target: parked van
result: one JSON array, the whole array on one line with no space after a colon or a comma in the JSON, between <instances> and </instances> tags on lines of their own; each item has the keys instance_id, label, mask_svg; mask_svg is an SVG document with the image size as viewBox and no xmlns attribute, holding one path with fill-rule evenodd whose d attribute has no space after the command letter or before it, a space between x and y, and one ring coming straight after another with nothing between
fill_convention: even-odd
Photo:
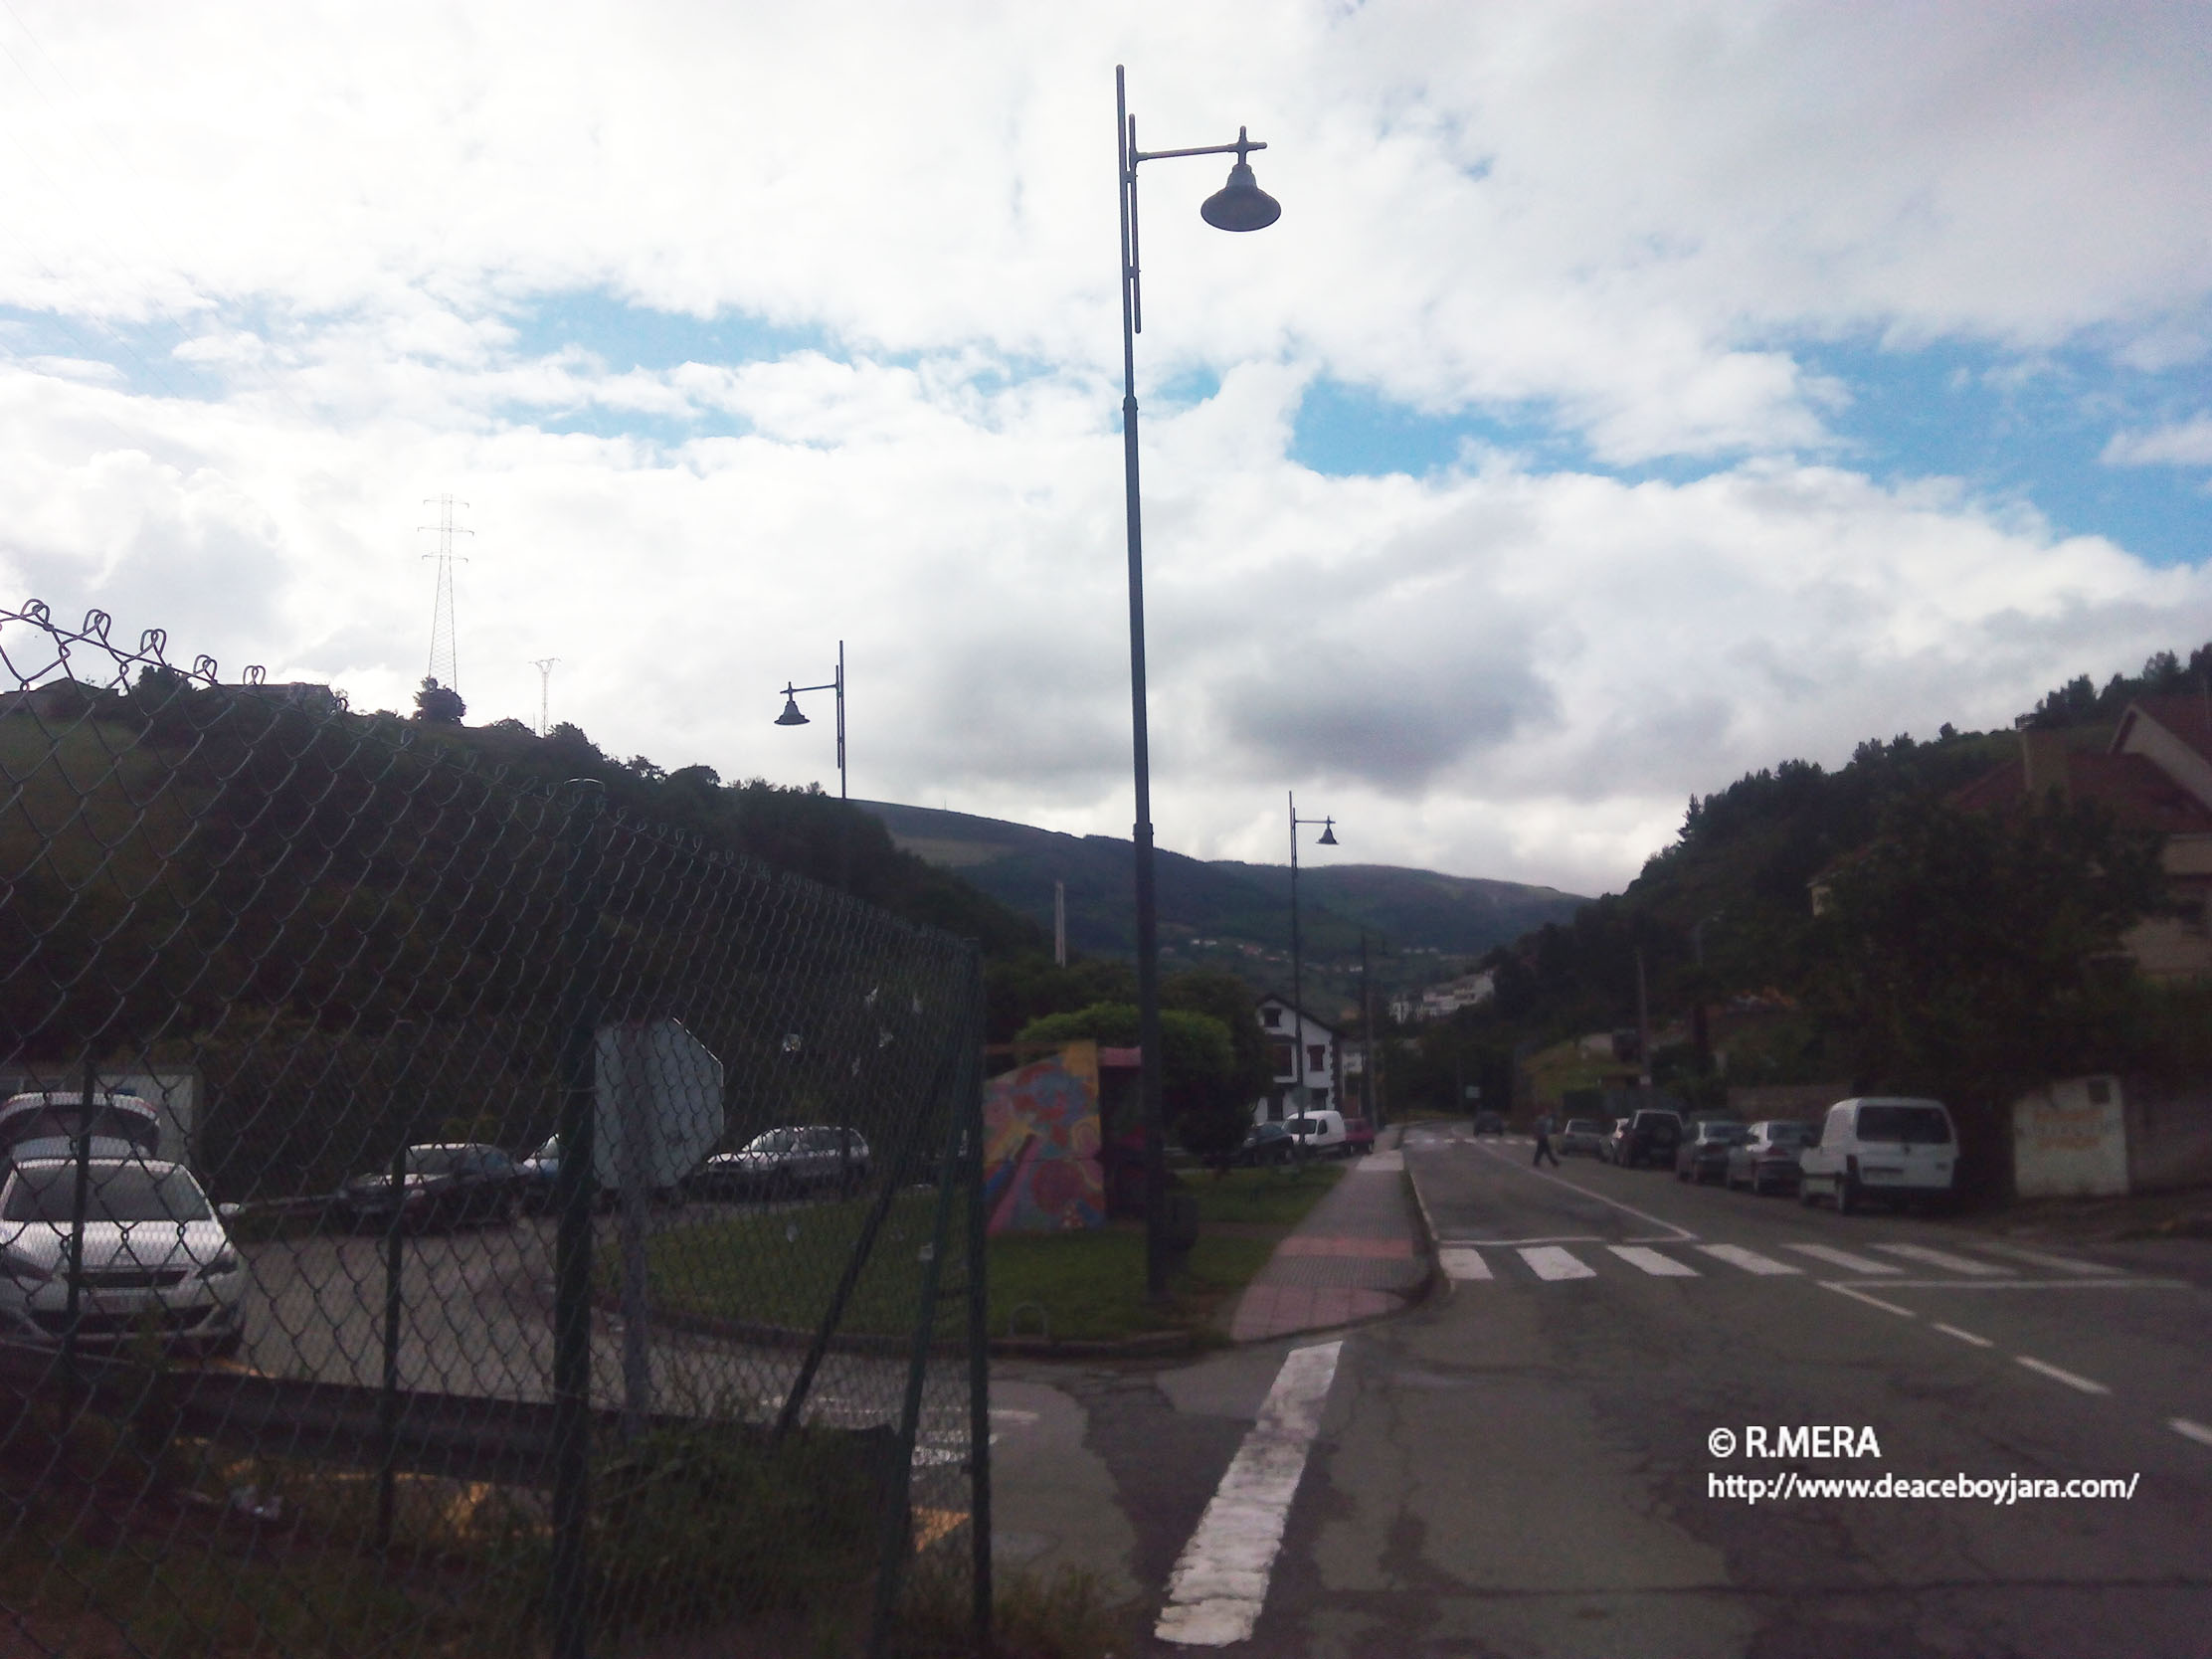
<instances>
[{"instance_id":1,"label":"parked van","mask_svg":"<svg viewBox=\"0 0 2212 1659\"><path fill-rule=\"evenodd\" d=\"M1333 1110L1314 1110L1285 1120L1284 1127L1287 1133L1298 1141L1307 1156L1342 1156L1348 1152L1346 1122L1341 1113Z\"/></svg>"},{"instance_id":2,"label":"parked van","mask_svg":"<svg viewBox=\"0 0 2212 1659\"><path fill-rule=\"evenodd\" d=\"M1843 1100L1830 1107L1820 1127L1818 1141L1805 1147L1799 1159L1799 1198L1808 1205L1825 1196L1845 1214L1874 1198L1895 1202L1946 1199L1953 1190L1957 1159L1956 1133L1948 1111L1938 1100L1902 1097L1868 1097Z\"/></svg>"}]
</instances>

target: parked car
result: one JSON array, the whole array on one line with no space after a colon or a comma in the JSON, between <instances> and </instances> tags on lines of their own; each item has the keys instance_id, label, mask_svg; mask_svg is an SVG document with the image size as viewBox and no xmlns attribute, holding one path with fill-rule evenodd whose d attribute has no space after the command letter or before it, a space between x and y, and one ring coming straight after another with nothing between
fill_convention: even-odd
<instances>
[{"instance_id":1,"label":"parked car","mask_svg":"<svg viewBox=\"0 0 2212 1659\"><path fill-rule=\"evenodd\" d=\"M68 1254L74 1232L80 1167L88 1177L76 1323L77 1341L89 1347L114 1349L150 1333L170 1353L222 1357L238 1352L247 1281L244 1263L196 1179L180 1164L136 1157L19 1160L0 1191L0 1328L15 1340L57 1346L70 1331Z\"/></svg>"},{"instance_id":2,"label":"parked car","mask_svg":"<svg viewBox=\"0 0 2212 1659\"><path fill-rule=\"evenodd\" d=\"M1751 1124L1745 1140L1730 1149L1724 1183L1730 1188L1749 1187L1754 1195L1798 1188L1799 1158L1805 1146L1816 1138L1814 1127L1787 1119Z\"/></svg>"},{"instance_id":3,"label":"parked car","mask_svg":"<svg viewBox=\"0 0 2212 1659\"><path fill-rule=\"evenodd\" d=\"M1671 1165L1677 1148L1685 1133L1683 1121L1679 1113L1663 1108L1640 1108L1617 1123L1604 1152L1606 1160L1620 1167L1633 1169L1643 1165Z\"/></svg>"},{"instance_id":4,"label":"parked car","mask_svg":"<svg viewBox=\"0 0 2212 1659\"><path fill-rule=\"evenodd\" d=\"M517 1162L521 1207L527 1212L550 1213L554 1205L554 1196L560 1165L561 1138L556 1134L547 1138L530 1156Z\"/></svg>"},{"instance_id":5,"label":"parked car","mask_svg":"<svg viewBox=\"0 0 2212 1659\"><path fill-rule=\"evenodd\" d=\"M139 1096L94 1092L88 1120L82 1093L57 1090L15 1094L0 1104L0 1157L12 1162L75 1156L80 1135L88 1137L87 1156L97 1158L157 1157L160 1135L160 1118L157 1109Z\"/></svg>"},{"instance_id":6,"label":"parked car","mask_svg":"<svg viewBox=\"0 0 2212 1659\"><path fill-rule=\"evenodd\" d=\"M870 1152L858 1131L834 1126L794 1126L762 1132L737 1151L710 1156L687 1184L695 1196L714 1198L787 1198L827 1192L850 1192L866 1184L870 1173Z\"/></svg>"},{"instance_id":7,"label":"parked car","mask_svg":"<svg viewBox=\"0 0 2212 1659\"><path fill-rule=\"evenodd\" d=\"M1287 1133L1299 1141L1304 1152L1312 1156L1338 1157L1345 1155L1347 1138L1345 1117L1339 1112L1327 1109L1310 1111L1286 1119L1284 1126Z\"/></svg>"},{"instance_id":8,"label":"parked car","mask_svg":"<svg viewBox=\"0 0 2212 1659\"><path fill-rule=\"evenodd\" d=\"M1825 1195L1845 1214L1874 1198L1892 1202L1936 1201L1951 1196L1958 1154L1954 1128L1946 1108L1937 1100L1905 1097L1848 1098L1829 1107L1816 1142L1804 1148L1799 1161L1799 1199L1809 1205Z\"/></svg>"},{"instance_id":9,"label":"parked car","mask_svg":"<svg viewBox=\"0 0 2212 1659\"><path fill-rule=\"evenodd\" d=\"M1349 1116L1344 1119L1345 1133L1343 1156L1348 1158L1364 1156L1373 1151L1377 1137L1373 1123L1365 1117Z\"/></svg>"},{"instance_id":10,"label":"parked car","mask_svg":"<svg viewBox=\"0 0 2212 1659\"><path fill-rule=\"evenodd\" d=\"M1472 1135L1479 1137L1487 1135L1501 1137L1505 1134L1506 1126L1504 1115L1493 1110L1474 1113L1471 1129Z\"/></svg>"},{"instance_id":11,"label":"parked car","mask_svg":"<svg viewBox=\"0 0 2212 1659\"><path fill-rule=\"evenodd\" d=\"M1290 1134L1284 1123L1271 1121L1258 1124L1249 1130L1233 1157L1233 1163L1244 1166L1258 1166L1287 1164L1303 1156L1303 1144Z\"/></svg>"},{"instance_id":12,"label":"parked car","mask_svg":"<svg viewBox=\"0 0 2212 1659\"><path fill-rule=\"evenodd\" d=\"M425 1232L474 1223L507 1224L520 1212L527 1183L515 1161L502 1148L474 1143L437 1143L406 1148L403 1180L396 1184L390 1171L354 1177L339 1194L337 1209L356 1228L377 1231L397 1223L404 1231Z\"/></svg>"},{"instance_id":13,"label":"parked car","mask_svg":"<svg viewBox=\"0 0 2212 1659\"><path fill-rule=\"evenodd\" d=\"M1673 1163L1678 1180L1700 1184L1726 1180L1730 1152L1748 1138L1748 1126L1736 1121L1708 1119L1697 1122L1678 1145Z\"/></svg>"},{"instance_id":14,"label":"parked car","mask_svg":"<svg viewBox=\"0 0 2212 1659\"><path fill-rule=\"evenodd\" d=\"M1582 1118L1568 1119L1563 1129L1553 1138L1554 1151L1561 1156L1578 1154L1599 1157L1604 1140L1609 1132L1607 1126L1597 1120Z\"/></svg>"}]
</instances>

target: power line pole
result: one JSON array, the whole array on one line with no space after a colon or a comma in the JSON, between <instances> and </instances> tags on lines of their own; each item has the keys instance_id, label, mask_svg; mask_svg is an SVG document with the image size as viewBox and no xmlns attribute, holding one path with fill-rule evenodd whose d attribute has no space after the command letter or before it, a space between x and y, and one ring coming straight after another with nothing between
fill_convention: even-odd
<instances>
[{"instance_id":1,"label":"power line pole","mask_svg":"<svg viewBox=\"0 0 2212 1659\"><path fill-rule=\"evenodd\" d=\"M549 714L549 687L551 670L560 658L549 657L541 659L533 659L533 665L539 670L541 677L541 705L538 735L542 738L549 736L550 729Z\"/></svg>"},{"instance_id":2,"label":"power line pole","mask_svg":"<svg viewBox=\"0 0 2212 1659\"><path fill-rule=\"evenodd\" d=\"M466 508L470 504L449 495L425 499L425 504L437 504L440 509L440 523L418 527L418 531L435 530L439 535L438 551L422 557L437 561L438 575L430 654L427 677L441 687L458 692L458 670L452 566L457 558L467 561L452 549L455 535L473 535L473 530L455 525L455 507Z\"/></svg>"}]
</instances>

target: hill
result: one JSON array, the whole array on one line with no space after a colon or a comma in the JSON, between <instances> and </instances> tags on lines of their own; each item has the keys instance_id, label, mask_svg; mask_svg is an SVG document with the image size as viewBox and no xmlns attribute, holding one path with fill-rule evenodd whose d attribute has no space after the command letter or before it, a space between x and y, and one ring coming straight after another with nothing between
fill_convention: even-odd
<instances>
[{"instance_id":1,"label":"hill","mask_svg":"<svg viewBox=\"0 0 2212 1659\"><path fill-rule=\"evenodd\" d=\"M1547 922L1564 921L1587 900L1552 889L1382 865L1343 864L1301 868L1301 931L1310 969L1320 975L1357 960L1363 927L1397 954L1380 967L1378 984L1420 983L1438 976L1438 957L1472 959ZM979 816L865 801L857 805L883 822L897 847L956 874L1012 910L1050 927L1055 882L1065 883L1070 948L1094 955L1127 955L1134 950L1130 841L1120 837L1068 834ZM1163 960L1171 966L1230 967L1257 985L1286 980L1290 925L1287 866L1199 860L1162 849L1157 858Z\"/></svg>"}]
</instances>

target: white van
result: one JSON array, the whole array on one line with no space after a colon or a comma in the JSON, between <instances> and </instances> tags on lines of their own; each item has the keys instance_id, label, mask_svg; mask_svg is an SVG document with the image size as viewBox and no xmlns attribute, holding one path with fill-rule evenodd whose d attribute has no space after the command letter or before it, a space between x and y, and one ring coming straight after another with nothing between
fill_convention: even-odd
<instances>
[{"instance_id":1,"label":"white van","mask_svg":"<svg viewBox=\"0 0 2212 1659\"><path fill-rule=\"evenodd\" d=\"M1851 1098L1831 1105L1821 1125L1817 1142L1806 1146L1800 1157L1799 1199L1807 1205L1826 1196L1846 1214L1872 1198L1897 1201L1945 1198L1952 1193L1957 1161L1956 1133L1949 1113L1938 1100L1904 1097Z\"/></svg>"},{"instance_id":2,"label":"white van","mask_svg":"<svg viewBox=\"0 0 2212 1659\"><path fill-rule=\"evenodd\" d=\"M1284 1120L1285 1131L1298 1142L1307 1156L1341 1156L1347 1151L1347 1132L1343 1114L1334 1110L1313 1110Z\"/></svg>"}]
</instances>

